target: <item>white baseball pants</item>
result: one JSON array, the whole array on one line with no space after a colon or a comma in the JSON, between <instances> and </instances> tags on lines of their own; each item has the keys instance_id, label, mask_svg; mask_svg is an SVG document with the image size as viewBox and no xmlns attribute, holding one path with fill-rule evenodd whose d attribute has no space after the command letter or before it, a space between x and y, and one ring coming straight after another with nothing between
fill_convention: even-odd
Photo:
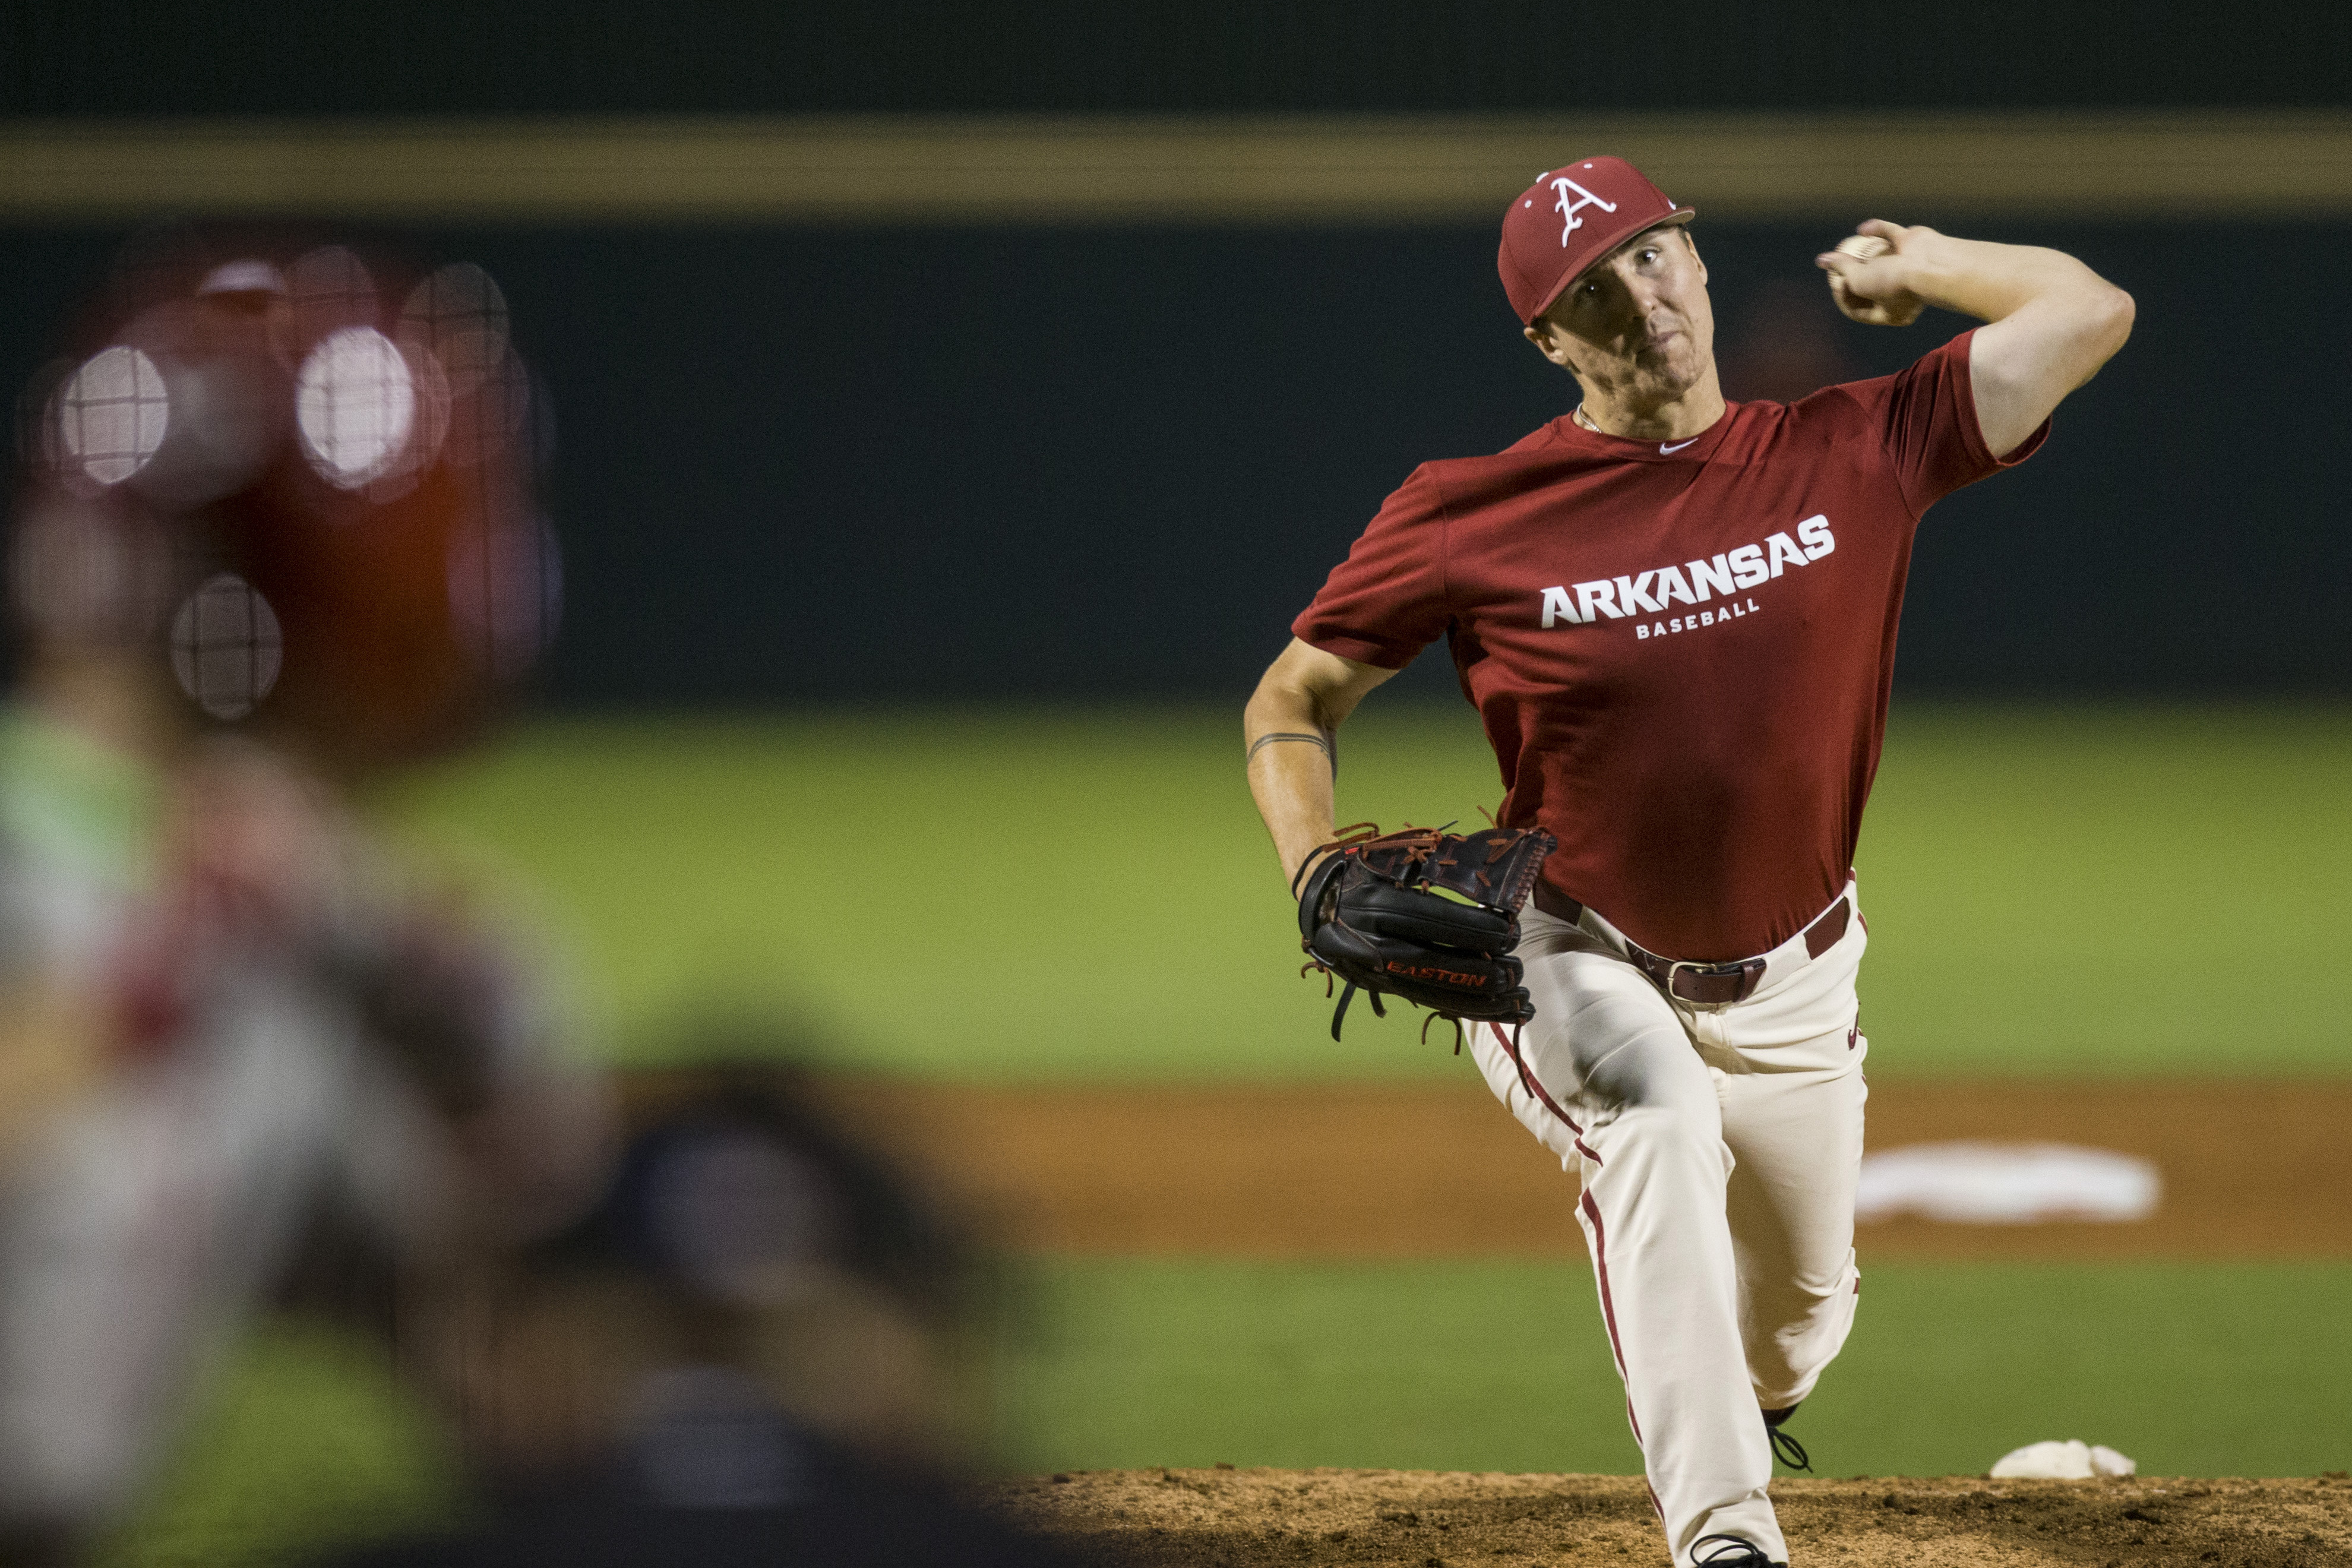
<instances>
[{"instance_id":1,"label":"white baseball pants","mask_svg":"<svg viewBox=\"0 0 2352 1568\"><path fill-rule=\"evenodd\" d=\"M1773 1460L1760 1410L1784 1408L1805 1397L1848 1336L1859 1287L1853 1247L1853 1203L1862 1152L1866 1043L1856 1029L1855 971L1867 941L1857 903L1843 937L1813 959L1801 935L1772 951L1759 987L1742 1002L1706 1006L1669 997L1624 955L1624 938L1590 910L1573 925L1529 907L1519 949L1537 1013L1514 1048L1509 1029L1482 1025L1472 1032L1475 1056L1497 1098L1582 1181L1578 1216L1592 1256L1602 1315L1627 1392L1628 1412L1675 1563L1687 1563L1706 1536L1734 1533L1783 1563L1788 1553L1767 1492Z\"/></svg>"}]
</instances>

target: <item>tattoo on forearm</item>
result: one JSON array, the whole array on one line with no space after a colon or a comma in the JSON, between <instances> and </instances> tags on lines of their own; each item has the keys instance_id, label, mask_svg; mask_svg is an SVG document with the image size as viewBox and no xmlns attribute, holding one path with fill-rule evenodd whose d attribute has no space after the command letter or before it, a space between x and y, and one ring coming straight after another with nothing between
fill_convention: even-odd
<instances>
[{"instance_id":1,"label":"tattoo on forearm","mask_svg":"<svg viewBox=\"0 0 2352 1568\"><path fill-rule=\"evenodd\" d=\"M1258 738L1249 748L1245 759L1245 766L1254 760L1258 752L1270 744L1287 742L1314 744L1324 752L1330 763L1335 779L1338 767L1336 736L1323 733L1291 732L1270 732Z\"/></svg>"}]
</instances>

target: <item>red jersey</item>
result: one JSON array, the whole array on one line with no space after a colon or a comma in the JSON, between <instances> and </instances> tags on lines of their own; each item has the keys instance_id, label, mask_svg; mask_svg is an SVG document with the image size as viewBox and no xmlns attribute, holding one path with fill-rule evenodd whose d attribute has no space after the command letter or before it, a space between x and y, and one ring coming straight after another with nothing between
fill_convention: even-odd
<instances>
[{"instance_id":1,"label":"red jersey","mask_svg":"<svg viewBox=\"0 0 2352 1568\"><path fill-rule=\"evenodd\" d=\"M1917 519L1936 499L2032 454L2048 424L2003 460L1987 450L1973 407L1966 333L1895 375L1830 387L1794 404L1735 403L1703 434L1674 443L1634 441L1590 432L1562 416L1496 456L1424 463L1389 500L1292 628L1300 640L1352 660L1399 669L1440 635L1447 638L1464 692L1479 711L1507 790L1498 821L1548 827L1560 841L1545 878L1657 954L1709 963L1759 955L1801 931L1845 886L1882 742L1902 595Z\"/></svg>"}]
</instances>

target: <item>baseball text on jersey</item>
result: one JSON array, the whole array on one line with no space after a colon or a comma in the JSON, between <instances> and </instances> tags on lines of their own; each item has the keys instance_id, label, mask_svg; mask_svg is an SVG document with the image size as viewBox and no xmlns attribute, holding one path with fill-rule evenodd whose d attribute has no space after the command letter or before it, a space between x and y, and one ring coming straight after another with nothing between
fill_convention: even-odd
<instances>
[{"instance_id":1,"label":"baseball text on jersey","mask_svg":"<svg viewBox=\"0 0 2352 1568\"><path fill-rule=\"evenodd\" d=\"M1787 531L1775 531L1765 540L1702 560L1572 585L1557 585L1542 589L1540 626L1548 630L1559 624L1589 625L1599 619L1664 615L1676 603L1697 606L1718 595L1727 598L1780 575L1789 566L1804 566L1833 552L1836 543L1825 514L1816 514L1797 524L1794 538ZM1693 625L1706 624L1752 608L1752 601L1702 618L1700 615L1680 617Z\"/></svg>"},{"instance_id":2,"label":"baseball text on jersey","mask_svg":"<svg viewBox=\"0 0 2352 1568\"><path fill-rule=\"evenodd\" d=\"M1729 604L1718 608L1664 620L1637 624L1634 629L1637 641L1654 636L1673 635L1724 623L1759 610L1760 607L1751 596L1743 603Z\"/></svg>"}]
</instances>

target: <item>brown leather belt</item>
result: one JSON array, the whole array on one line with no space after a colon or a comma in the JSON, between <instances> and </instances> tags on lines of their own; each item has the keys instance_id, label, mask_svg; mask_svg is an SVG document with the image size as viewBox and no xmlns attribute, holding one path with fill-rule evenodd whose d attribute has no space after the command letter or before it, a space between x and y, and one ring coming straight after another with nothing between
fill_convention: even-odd
<instances>
[{"instance_id":1,"label":"brown leather belt","mask_svg":"<svg viewBox=\"0 0 2352 1568\"><path fill-rule=\"evenodd\" d=\"M1656 984L1684 1000L1701 1005L1719 1005L1746 1000L1760 984L1768 963L1763 956L1710 964L1668 960L1626 941L1628 957ZM1818 958L1845 934L1852 913L1851 901L1843 894L1802 932L1809 958ZM1580 918L1584 906L1544 882L1538 882L1533 900L1543 912L1573 923Z\"/></svg>"}]
</instances>

